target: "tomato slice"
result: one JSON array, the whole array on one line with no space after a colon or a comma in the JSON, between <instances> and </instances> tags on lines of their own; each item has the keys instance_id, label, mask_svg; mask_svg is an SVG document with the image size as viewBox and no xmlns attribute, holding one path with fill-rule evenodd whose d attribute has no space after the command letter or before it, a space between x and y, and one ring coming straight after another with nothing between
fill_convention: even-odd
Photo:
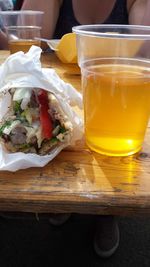
<instances>
[{"instance_id":1,"label":"tomato slice","mask_svg":"<svg viewBox=\"0 0 150 267\"><path fill-rule=\"evenodd\" d=\"M48 99L48 95L46 91L42 89L39 91L38 98L40 106L40 119L42 130L43 137L46 139L48 139L52 138L52 131L53 129L52 124L52 120L50 115L48 111L49 110Z\"/></svg>"}]
</instances>

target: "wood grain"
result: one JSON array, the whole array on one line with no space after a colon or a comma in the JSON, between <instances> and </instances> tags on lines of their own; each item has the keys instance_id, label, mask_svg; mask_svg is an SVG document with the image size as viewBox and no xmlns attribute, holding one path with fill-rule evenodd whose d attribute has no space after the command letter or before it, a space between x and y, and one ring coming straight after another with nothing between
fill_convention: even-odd
<instances>
[{"instance_id":1,"label":"wood grain","mask_svg":"<svg viewBox=\"0 0 150 267\"><path fill-rule=\"evenodd\" d=\"M0 172L0 210L9 211L44 212L70 212L98 214L117 214L121 215L134 214L150 214L150 129L148 128L142 151L133 156L125 157L109 157L103 156L88 150L83 140L74 147L69 147L63 151L51 162L43 168L32 168L25 170L21 170L15 173L7 172ZM65 66L56 58L54 54L46 54L42 56L42 63L44 67L51 67L55 68L58 74L66 81L71 83L79 90L81 89L80 82L80 75L76 73L72 73L75 66ZM8 52L0 51L0 62L1 64L8 55ZM69 73L66 69L70 69Z\"/></svg>"}]
</instances>

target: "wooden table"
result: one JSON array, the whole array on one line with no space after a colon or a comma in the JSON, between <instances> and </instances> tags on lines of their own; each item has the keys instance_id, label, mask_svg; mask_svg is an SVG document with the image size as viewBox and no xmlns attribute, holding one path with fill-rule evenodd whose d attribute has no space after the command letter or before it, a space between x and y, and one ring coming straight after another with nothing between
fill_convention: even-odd
<instances>
[{"instance_id":1,"label":"wooden table","mask_svg":"<svg viewBox=\"0 0 150 267\"><path fill-rule=\"evenodd\" d=\"M149 213L150 209L150 144L150 129L148 128L143 151L130 157L119 157L115 158L103 156L95 153L88 150L82 142L75 147L68 148L60 153L53 161L43 168L32 168L19 171L15 173L7 172L0 172L0 210L7 211L42 212L71 212L95 214L115 214L124 215L131 214ZM76 67L60 63L54 54L44 54L42 57L43 66L55 68L58 74L66 81L72 83L80 91L80 76ZM0 51L0 62L2 63L8 54L6 51Z\"/></svg>"}]
</instances>

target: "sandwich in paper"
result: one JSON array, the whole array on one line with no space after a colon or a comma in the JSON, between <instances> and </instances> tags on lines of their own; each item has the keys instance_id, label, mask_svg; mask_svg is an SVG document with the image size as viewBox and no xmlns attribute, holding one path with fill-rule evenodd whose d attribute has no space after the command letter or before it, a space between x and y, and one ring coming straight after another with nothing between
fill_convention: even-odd
<instances>
[{"instance_id":1,"label":"sandwich in paper","mask_svg":"<svg viewBox=\"0 0 150 267\"><path fill-rule=\"evenodd\" d=\"M55 95L52 93L43 89L38 88L20 87L18 88L12 88L8 90L9 95L10 99L10 105L9 109L5 115L0 123L0 136L1 142L3 146L7 151L12 152L16 152L33 153L39 155L45 155L49 154L52 149L61 144L64 143L68 144L72 136L73 126L64 112L57 99Z\"/></svg>"}]
</instances>

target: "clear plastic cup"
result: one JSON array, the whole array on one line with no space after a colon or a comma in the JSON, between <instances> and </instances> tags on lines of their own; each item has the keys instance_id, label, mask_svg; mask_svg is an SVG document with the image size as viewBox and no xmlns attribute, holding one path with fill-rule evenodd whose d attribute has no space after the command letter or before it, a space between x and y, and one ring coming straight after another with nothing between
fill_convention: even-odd
<instances>
[{"instance_id":1,"label":"clear plastic cup","mask_svg":"<svg viewBox=\"0 0 150 267\"><path fill-rule=\"evenodd\" d=\"M41 36L42 20L43 16L43 12L41 11L21 10L19 11L2 11L1 10L0 15L2 19L3 26L6 32L8 39L9 48L11 53L16 53L14 52L20 51L27 52L32 45L35 45L40 46L41 42L38 40Z\"/></svg>"},{"instance_id":2,"label":"clear plastic cup","mask_svg":"<svg viewBox=\"0 0 150 267\"><path fill-rule=\"evenodd\" d=\"M40 11L25 10L22 10L18 11L0 11L0 15L2 19L3 25L4 27L15 26L36 26L41 27L42 23L43 16L44 12Z\"/></svg>"},{"instance_id":3,"label":"clear plastic cup","mask_svg":"<svg viewBox=\"0 0 150 267\"><path fill-rule=\"evenodd\" d=\"M141 149L145 134L150 114L150 27L146 26L112 25L88 25L82 26L72 27L77 36L78 63L81 68L83 95L84 102L85 132L86 142L90 149L102 154L113 156L125 156L133 154L137 152Z\"/></svg>"},{"instance_id":4,"label":"clear plastic cup","mask_svg":"<svg viewBox=\"0 0 150 267\"><path fill-rule=\"evenodd\" d=\"M32 45L35 45L40 47L41 43L41 41L37 38L40 38L41 28L36 26L10 26L6 28L6 31L8 38L9 49L11 54L20 51L27 52Z\"/></svg>"}]
</instances>

